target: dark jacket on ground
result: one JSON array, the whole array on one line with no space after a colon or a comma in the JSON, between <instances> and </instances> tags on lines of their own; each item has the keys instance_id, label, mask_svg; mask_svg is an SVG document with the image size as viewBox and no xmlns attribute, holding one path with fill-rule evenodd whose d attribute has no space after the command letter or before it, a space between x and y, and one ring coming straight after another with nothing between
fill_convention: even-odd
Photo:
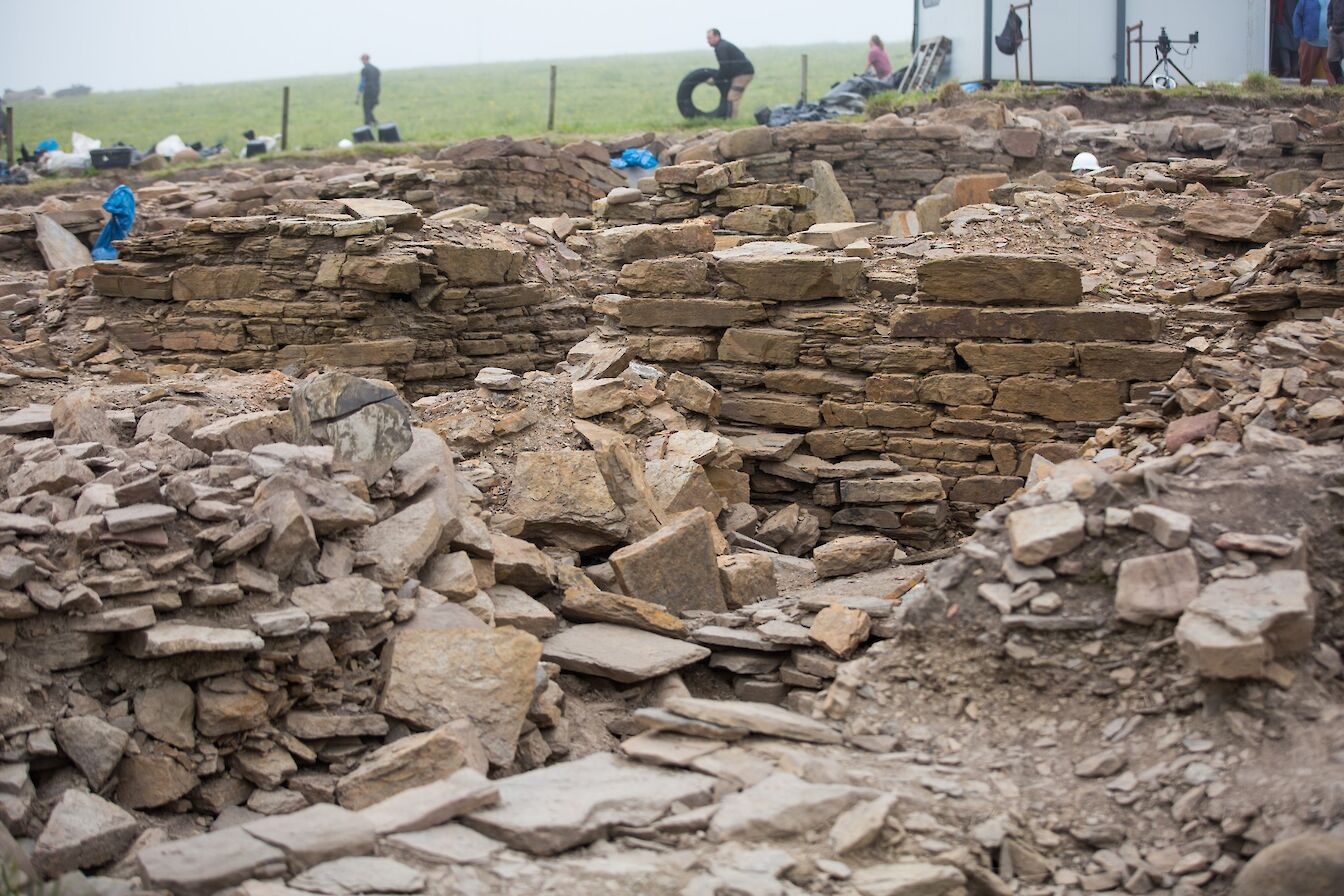
<instances>
[{"instance_id":1,"label":"dark jacket on ground","mask_svg":"<svg viewBox=\"0 0 1344 896\"><path fill-rule=\"evenodd\" d=\"M741 75L754 75L754 67L744 54L737 46L726 40L720 39L718 45L714 48L717 61L719 62L719 78L726 81Z\"/></svg>"},{"instance_id":2,"label":"dark jacket on ground","mask_svg":"<svg viewBox=\"0 0 1344 896\"><path fill-rule=\"evenodd\" d=\"M1344 0L1330 0L1327 16L1327 24L1330 31L1338 33L1344 32Z\"/></svg>"},{"instance_id":3,"label":"dark jacket on ground","mask_svg":"<svg viewBox=\"0 0 1344 896\"><path fill-rule=\"evenodd\" d=\"M366 63L361 70L360 90L363 94L366 102L376 102L380 93L380 70L370 63Z\"/></svg>"}]
</instances>

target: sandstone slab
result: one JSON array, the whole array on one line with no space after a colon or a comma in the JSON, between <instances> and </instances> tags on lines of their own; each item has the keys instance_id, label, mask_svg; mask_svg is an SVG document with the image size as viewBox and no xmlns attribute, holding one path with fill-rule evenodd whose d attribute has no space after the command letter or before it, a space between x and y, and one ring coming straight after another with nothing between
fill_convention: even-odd
<instances>
[{"instance_id":1,"label":"sandstone slab","mask_svg":"<svg viewBox=\"0 0 1344 896\"><path fill-rule=\"evenodd\" d=\"M384 652L385 683L378 702L379 711L424 728L433 728L464 718L475 724L490 762L502 766L511 760L535 684L535 670L543 646L534 636L515 629L445 629L441 630L405 630L397 634Z\"/></svg>"},{"instance_id":2,"label":"sandstone slab","mask_svg":"<svg viewBox=\"0 0 1344 896\"><path fill-rule=\"evenodd\" d=\"M606 835L615 825L642 826L659 819L675 804L693 808L712 801L717 779L701 774L655 768L621 759L610 753L597 753L576 761L554 765L500 780L501 805L465 816L465 825L517 849L537 855L551 855L594 841Z\"/></svg>"},{"instance_id":3,"label":"sandstone slab","mask_svg":"<svg viewBox=\"0 0 1344 896\"><path fill-rule=\"evenodd\" d=\"M590 623L575 626L550 638L544 643L543 658L569 671L600 676L625 683L647 680L663 675L709 657L709 648L637 629L603 623Z\"/></svg>"}]
</instances>

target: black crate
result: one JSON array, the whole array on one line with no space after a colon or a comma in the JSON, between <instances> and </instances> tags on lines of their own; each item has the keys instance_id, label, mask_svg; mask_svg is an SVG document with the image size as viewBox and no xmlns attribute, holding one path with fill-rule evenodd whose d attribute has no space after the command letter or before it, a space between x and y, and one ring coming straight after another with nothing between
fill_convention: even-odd
<instances>
[{"instance_id":1,"label":"black crate","mask_svg":"<svg viewBox=\"0 0 1344 896\"><path fill-rule=\"evenodd\" d=\"M379 126L378 131L378 138L379 142L393 143L400 142L399 132L395 123L387 123Z\"/></svg>"},{"instance_id":2,"label":"black crate","mask_svg":"<svg viewBox=\"0 0 1344 896\"><path fill-rule=\"evenodd\" d=\"M131 164L133 149L129 147L112 147L108 148L91 150L90 155L92 167L99 170L129 168Z\"/></svg>"},{"instance_id":3,"label":"black crate","mask_svg":"<svg viewBox=\"0 0 1344 896\"><path fill-rule=\"evenodd\" d=\"M249 158L261 155L267 153L267 145L265 141L261 140L249 140L245 146L243 156Z\"/></svg>"},{"instance_id":4,"label":"black crate","mask_svg":"<svg viewBox=\"0 0 1344 896\"><path fill-rule=\"evenodd\" d=\"M367 126L363 126L352 131L352 138L354 143L375 142L375 137L371 128Z\"/></svg>"}]
</instances>

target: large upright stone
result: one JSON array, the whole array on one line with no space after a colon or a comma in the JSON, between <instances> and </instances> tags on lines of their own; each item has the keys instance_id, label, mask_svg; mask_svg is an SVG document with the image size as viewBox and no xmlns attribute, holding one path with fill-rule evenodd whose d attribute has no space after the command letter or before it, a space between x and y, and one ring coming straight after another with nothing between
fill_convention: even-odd
<instances>
[{"instance_id":1,"label":"large upright stone","mask_svg":"<svg viewBox=\"0 0 1344 896\"><path fill-rule=\"evenodd\" d=\"M80 790L70 789L64 792L37 841L32 858L38 869L52 879L68 871L95 867L119 858L139 830L139 822L128 812L100 797Z\"/></svg>"},{"instance_id":2,"label":"large upright stone","mask_svg":"<svg viewBox=\"0 0 1344 896\"><path fill-rule=\"evenodd\" d=\"M59 271L88 266L93 263L91 253L87 245L46 214L36 213L32 215L35 228L37 245L49 270Z\"/></svg>"},{"instance_id":3,"label":"large upright stone","mask_svg":"<svg viewBox=\"0 0 1344 896\"><path fill-rule=\"evenodd\" d=\"M383 662L386 679L377 707L381 712L423 728L434 728L464 718L474 723L491 763L504 766L512 760L517 740L534 692L536 665L542 654L542 645L534 636L513 628L475 630L476 629L401 630L384 650Z\"/></svg>"},{"instance_id":4,"label":"large upright stone","mask_svg":"<svg viewBox=\"0 0 1344 896\"><path fill-rule=\"evenodd\" d=\"M854 222L856 218L850 201L841 187L830 162L821 159L817 159L812 161L812 175L813 187L817 194L810 207L817 223L839 223Z\"/></svg>"},{"instance_id":5,"label":"large upright stone","mask_svg":"<svg viewBox=\"0 0 1344 896\"><path fill-rule=\"evenodd\" d=\"M1199 595L1199 568L1193 549L1186 548L1181 550L1125 559L1119 565L1115 603L1117 617L1130 622L1149 624L1160 618L1177 618Z\"/></svg>"},{"instance_id":6,"label":"large upright stone","mask_svg":"<svg viewBox=\"0 0 1344 896\"><path fill-rule=\"evenodd\" d=\"M659 819L675 804L694 809L713 800L718 780L707 775L654 768L619 758L609 753L595 753L577 761L561 763L499 780L501 805L465 816L463 823L516 849L538 855L551 855L600 839L618 825L638 827Z\"/></svg>"},{"instance_id":7,"label":"large upright stone","mask_svg":"<svg viewBox=\"0 0 1344 896\"><path fill-rule=\"evenodd\" d=\"M54 402L51 412L54 439L59 442L68 443L96 442L109 447L117 446L120 440L113 426L103 403L92 389L80 389L62 396Z\"/></svg>"},{"instance_id":8,"label":"large upright stone","mask_svg":"<svg viewBox=\"0 0 1344 896\"><path fill-rule=\"evenodd\" d=\"M1081 273L1076 266L1051 258L1008 254L969 253L946 258L923 261L918 267L919 287L925 301L963 303L978 305L1000 304L1021 305L1077 305L1082 297Z\"/></svg>"},{"instance_id":9,"label":"large upright stone","mask_svg":"<svg viewBox=\"0 0 1344 896\"><path fill-rule=\"evenodd\" d=\"M393 462L411 446L410 408L389 384L360 378L340 371L314 376L295 387L290 407L294 420L296 440L301 444L320 444L333 446L337 457L347 462L369 483L376 481L392 467Z\"/></svg>"},{"instance_id":10,"label":"large upright stone","mask_svg":"<svg viewBox=\"0 0 1344 896\"><path fill-rule=\"evenodd\" d=\"M684 514L650 536L611 554L610 561L623 593L661 605L676 613L691 610L722 612L727 609L720 583L716 559L715 524L711 515L703 510L694 510Z\"/></svg>"},{"instance_id":11,"label":"large upright stone","mask_svg":"<svg viewBox=\"0 0 1344 896\"><path fill-rule=\"evenodd\" d=\"M525 534L580 551L621 543L628 533L625 515L610 493L595 453L590 451L561 450L553 451L521 452L517 458L507 507L525 519Z\"/></svg>"}]
</instances>

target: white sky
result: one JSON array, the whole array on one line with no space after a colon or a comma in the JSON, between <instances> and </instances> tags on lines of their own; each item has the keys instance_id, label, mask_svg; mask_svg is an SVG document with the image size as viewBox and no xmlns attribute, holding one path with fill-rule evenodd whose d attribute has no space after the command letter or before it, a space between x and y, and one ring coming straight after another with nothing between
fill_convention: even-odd
<instances>
[{"instance_id":1,"label":"white sky","mask_svg":"<svg viewBox=\"0 0 1344 896\"><path fill-rule=\"evenodd\" d=\"M744 47L841 41L860 42L874 31L894 48L909 41L913 4L908 0L827 3L809 0L611 0L259 0L0 0L0 88L25 89L40 85L49 92L77 82L101 91L261 79L354 71L363 51L384 69L495 61L611 55L702 48L707 27L720 27L726 38Z\"/></svg>"}]
</instances>

